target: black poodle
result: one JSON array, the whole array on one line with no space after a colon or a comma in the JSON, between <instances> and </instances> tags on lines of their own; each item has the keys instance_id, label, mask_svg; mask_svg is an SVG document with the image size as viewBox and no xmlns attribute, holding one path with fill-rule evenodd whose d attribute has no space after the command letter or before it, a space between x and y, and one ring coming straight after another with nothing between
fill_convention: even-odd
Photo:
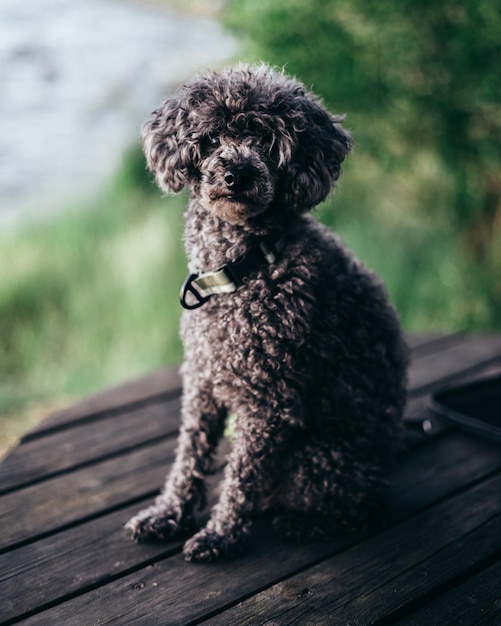
<instances>
[{"instance_id":1,"label":"black poodle","mask_svg":"<svg viewBox=\"0 0 501 626\"><path fill-rule=\"evenodd\" d=\"M256 512L267 510L272 514L274 527L287 539L310 540L332 536L336 531L370 525L390 468L400 448L401 416L405 404L407 352L397 317L380 280L347 251L337 237L313 218L309 211L326 197L339 176L341 165L353 142L341 125L342 118L331 114L302 84L266 66L239 65L205 75L182 88L151 115L142 132L148 165L165 192L178 192L187 185L192 193L186 213L185 241L190 271L181 295L183 305L182 336L184 343L182 422L175 462L163 491L154 504L126 524L137 542L152 537L169 539L194 532L194 513L205 504L204 482L229 413L236 416L232 444L219 499L206 526L188 539L183 550L188 560L205 561L238 553Z\"/></svg>"}]
</instances>

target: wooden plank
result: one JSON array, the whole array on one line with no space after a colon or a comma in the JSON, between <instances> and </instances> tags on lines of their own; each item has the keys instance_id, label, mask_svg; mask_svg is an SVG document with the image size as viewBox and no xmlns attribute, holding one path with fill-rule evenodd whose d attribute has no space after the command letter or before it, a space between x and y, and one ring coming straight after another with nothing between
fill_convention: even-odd
<instances>
[{"instance_id":1,"label":"wooden plank","mask_svg":"<svg viewBox=\"0 0 501 626\"><path fill-rule=\"evenodd\" d=\"M435 332L421 333L405 333L405 339L413 354L436 351L464 336L464 333L454 332L455 333Z\"/></svg>"},{"instance_id":2,"label":"wooden plank","mask_svg":"<svg viewBox=\"0 0 501 626\"><path fill-rule=\"evenodd\" d=\"M88 515L96 515L110 507L125 504L133 498L139 498L162 484L174 452L175 440L171 439L158 443L48 480L2 496L3 513L1 519L6 529L3 534L1 548L26 539L35 534L50 532L69 523L74 523ZM482 449L483 442L477 442L475 436L466 438L454 437L444 443L445 449L439 462L443 465L439 471L449 471L451 484L455 484L462 478L462 464L466 473L472 472L474 464L479 476L493 466L496 467L497 457L493 460L489 450L478 458L474 444ZM436 468L435 447L432 441L423 453L427 457L423 463L422 484L426 485ZM30 516L23 516L28 501L30 505ZM402 501L409 495L402 493Z\"/></svg>"},{"instance_id":3,"label":"wooden plank","mask_svg":"<svg viewBox=\"0 0 501 626\"><path fill-rule=\"evenodd\" d=\"M451 485L452 489L459 489L461 481L463 480L465 475L469 477L469 471L474 480L477 480L479 476L481 476L486 470L486 466L478 463L475 459L475 454L472 456L468 456L468 451L464 450L458 457L455 457L459 464L463 462L470 468L468 469L463 468L460 472L459 470L457 480L452 480ZM45 545L47 550L50 550L50 542L53 542L55 539L60 537L63 538L71 531L82 530L80 531L84 532L89 523L97 523L102 521L106 523L108 516L87 523L82 525L76 528L69 529L56 535L49 538L36 543L31 546L25 546L26 550L34 545L41 546ZM436 477L432 476L428 476L422 482L417 490L418 497L414 505L423 506L423 502L430 496L430 479L436 480ZM95 582L90 582L89 585L98 584L104 584L104 580L109 580L108 576L122 576L124 571L128 571L127 568L124 570L118 570L111 574L107 571L103 574L104 578L100 579L97 583ZM444 476L449 481L450 476L454 474L454 468L453 470L454 461L450 461L452 462L446 467L442 467L438 473L438 476L440 476L442 471ZM264 545L263 552L263 558L261 562L261 576L266 566L264 564L266 556L266 543L267 539L265 537L264 543L259 541L256 542L256 549L257 551L261 550L261 543ZM95 554L90 551L91 556L99 563L103 562L103 557L105 566L111 562L106 560L106 555L99 552L99 556L97 559ZM402 513L408 515L411 510L412 512L412 503L407 500L406 506L402 508ZM153 479L153 484L159 486L163 480L164 475L168 468L164 468L159 475L160 479L156 483ZM69 523L76 523L80 520L85 518L85 512L81 510L80 515L81 516L69 521ZM270 554L273 555L273 551L277 543L270 539L268 545L271 551ZM107 510L106 505L105 508L97 509L97 512L91 508L91 515L101 514L103 511ZM128 465L128 460L129 454L121 456L123 465ZM443 494L449 494L450 486L445 486L441 496L438 497L447 497ZM440 494L440 489L437 488L440 483L440 479L437 484L432 485L436 490L432 492L436 494L434 495ZM85 567L82 568L84 572L89 570L89 568L92 573L92 563L87 563ZM106 418L98 413L97 413L90 417L100 420L104 417L105 420ZM76 420L78 424L80 419L87 421L87 417L84 415L77 416ZM299 562L302 564L298 567L304 567L304 557L301 552ZM118 499L118 504L112 504L112 506L121 506L123 501L130 501L128 500L122 500ZM43 565L40 565L40 574L39 578L42 579L43 574L42 573L44 570ZM52 532L59 527L53 525L51 530L49 524L49 531L43 531L46 532ZM313 559L314 560L318 558L318 555L310 556L307 555L307 559ZM413 488L412 485L412 480L407 485L407 491ZM136 477L143 478L140 474L134 474L134 485L136 482ZM66 546L66 554L72 554L70 547ZM262 578L261 581L258 575L254 580L262 585ZM27 507L31 508L31 499L30 497L26 504ZM45 497L50 499L50 491L45 491ZM87 475L87 480L92 480L92 472ZM19 551L13 551L7 556L12 556ZM94 493L93 498L100 498L99 494ZM217 593L217 589L212 588L212 593ZM24 504L22 499L19 500L20 505ZM96 468L100 469L102 464L99 464ZM109 410L113 411L114 409L112 407L104 411ZM116 550L116 544L114 544L112 548ZM106 475L113 480L112 476L108 474ZM36 512L40 512L40 507L38 507ZM45 523L44 518L42 514L42 522ZM126 567L136 567L130 564ZM299 558L297 554L295 557L296 561ZM71 422L63 422L63 426L64 424L68 424ZM132 547L137 549L139 547L131 545ZM80 591L86 587L79 587ZM224 596L223 598L219 597L221 601L224 601ZM447 455L447 450L444 450L446 457ZM102 543L104 544L107 542L103 539ZM462 461L460 458L462 453L463 455ZM324 558L323 552L320 558ZM114 558L110 553L110 559ZM215 610L220 610L221 606L220 606ZM47 430L46 433L49 437L50 430L48 434ZM141 566L142 561L139 560L140 566ZM408 475L407 480L409 481L412 477L410 479ZM165 461L164 456L161 461ZM152 482L150 479L150 489ZM40 488L44 487L41 484L39 487ZM20 548L17 550L22 550L25 548ZM58 623L57 622L46 622L49 623ZM489 460L486 465L489 466ZM277 558L280 559L280 556L277 555ZM59 590L61 587L55 587ZM426 457L422 457L424 458L426 463ZM107 488L107 484L103 487ZM147 470L144 470L140 473L142 473ZM78 472L73 472L74 475ZM51 480L46 482L51 483ZM72 545L75 545L74 540ZM241 561L236 562L241 564ZM119 421L117 415L117 422ZM101 489L101 496L103 495ZM70 572L74 570L69 569ZM419 392L422 393L423 389ZM490 469L486 472L489 473ZM51 438L54 435L50 435ZM108 481L105 479L105 483ZM23 493L27 493L24 490ZM187 567L193 567L192 565ZM89 623L86 620L85 623ZM466 479L468 482L469 478ZM285 549L290 549L288 548L282 548ZM153 622L147 622L150 623L155 623ZM161 623L166 623L164 622L158 622ZM106 586L104 589L108 588ZM110 531L113 532L113 529ZM43 560L40 562L43 563ZM456 341L454 338L454 342ZM190 584L189 582L186 584Z\"/></svg>"},{"instance_id":4,"label":"wooden plank","mask_svg":"<svg viewBox=\"0 0 501 626\"><path fill-rule=\"evenodd\" d=\"M480 438L458 431L453 431L443 438L438 438L414 451L407 463L403 463L395 472L395 476L388 489L387 498L387 505L390 516L396 516L400 519L409 516L419 508L426 506L429 497L428 493L431 488L436 498L444 499L474 483L481 481L501 468L501 457L498 446Z\"/></svg>"},{"instance_id":5,"label":"wooden plank","mask_svg":"<svg viewBox=\"0 0 501 626\"><path fill-rule=\"evenodd\" d=\"M65 429L43 438L30 440L16 447L2 462L0 476L0 493L31 484L90 462L96 462L110 456L158 439L176 435L179 423L180 400L177 398L166 402L147 405L142 409L127 411L118 416L112 414L90 423L77 423L71 430Z\"/></svg>"},{"instance_id":6,"label":"wooden plank","mask_svg":"<svg viewBox=\"0 0 501 626\"><path fill-rule=\"evenodd\" d=\"M415 613L397 622L402 626L420 626L424 624L428 626L485 625L489 624L493 626L501 624L501 561L498 562L445 593L441 594L436 600L419 609Z\"/></svg>"},{"instance_id":7,"label":"wooden plank","mask_svg":"<svg viewBox=\"0 0 501 626\"><path fill-rule=\"evenodd\" d=\"M436 512L430 513L431 518L436 513L434 526L422 535L416 533L414 539L427 549L418 554L414 564L412 553L406 552L406 561L400 574L397 566L383 585L378 572L370 573L370 577L374 576L379 578L377 588L362 592L356 599L347 602L345 597L336 614L336 618L346 623L364 624L374 620L392 621L399 615L407 613L409 608L421 605L427 596L445 587L459 577L463 577L486 561L501 550L501 517L499 513L470 530L465 525L458 537L454 537L455 522L459 521L462 526L471 511L452 507L448 503L447 507L439 507ZM497 496L501 487L498 483L498 493L486 493L484 497L492 499L487 505L496 504L500 510L500 500ZM424 558L430 545L436 550L428 558ZM437 548L436 541L438 536L442 536L444 545ZM313 617L322 621L322 612ZM411 541L412 537L410 533L403 541ZM480 502L475 505L480 509L484 503ZM442 517L439 513L445 508Z\"/></svg>"},{"instance_id":8,"label":"wooden plank","mask_svg":"<svg viewBox=\"0 0 501 626\"><path fill-rule=\"evenodd\" d=\"M109 624L142 624L146 626L187 624L204 616L214 608L249 591L263 586L263 576L271 575L280 576L295 566L300 548L290 550L282 548L268 538L256 543L253 553L231 561L213 563L207 566L187 563L180 554L154 564L122 578L25 620L23 624L67 625L104 623ZM315 561L321 551L321 544L309 544L301 548L302 558Z\"/></svg>"},{"instance_id":9,"label":"wooden plank","mask_svg":"<svg viewBox=\"0 0 501 626\"><path fill-rule=\"evenodd\" d=\"M158 396L164 396L168 397L179 392L182 386L181 378L178 365L158 370L137 378L125 381L117 385L99 392L73 405L52 414L44 422L30 432L30 436L35 433L37 437L47 430L84 418L140 402L147 401ZM410 333L405 336L411 348L420 348L427 345L439 348L442 343L449 341L457 336L456 334L432 333Z\"/></svg>"},{"instance_id":10,"label":"wooden plank","mask_svg":"<svg viewBox=\"0 0 501 626\"><path fill-rule=\"evenodd\" d=\"M451 345L441 350L417 358L409 372L409 389L412 394L420 393L435 385L438 380L447 380L471 370L484 366L501 357L501 335L477 335L458 339Z\"/></svg>"},{"instance_id":11,"label":"wooden plank","mask_svg":"<svg viewBox=\"0 0 501 626\"><path fill-rule=\"evenodd\" d=\"M82 420L87 420L93 417L98 417L105 412L115 411L127 407L133 408L158 397L158 399L167 399L179 394L181 387L181 379L177 366L156 371L146 376L131 380L109 389L104 390L74 405L53 414L27 435L27 439L41 436L63 426Z\"/></svg>"},{"instance_id":12,"label":"wooden plank","mask_svg":"<svg viewBox=\"0 0 501 626\"><path fill-rule=\"evenodd\" d=\"M43 607L106 582L159 560L180 552L183 541L161 542L147 542L139 546L130 540L123 528L129 518L153 502L150 497L68 529L0 555L0 597L4 599L0 605L0 622L20 619ZM208 478L208 489L213 493L221 475L215 475ZM209 509L215 502L213 495L208 504ZM43 584L34 584L34 581L43 581ZM223 454L228 446L223 446ZM202 520L208 516L204 512Z\"/></svg>"},{"instance_id":13,"label":"wooden plank","mask_svg":"<svg viewBox=\"0 0 501 626\"><path fill-rule=\"evenodd\" d=\"M468 576L469 572L483 566L485 562L492 562L493 555L499 554L501 550L501 517L499 513L478 526L453 540L452 534L448 537L448 528L452 527L455 520L450 520L453 514L463 522L470 512L466 510L456 510L447 508L443 520L436 520L437 531L428 533L434 543L439 532L445 533L445 540L450 539L440 550L422 561L410 566L400 574L374 590L362 594L352 602L343 605L335 616L350 622L364 624L372 620L393 621L406 614L415 607L422 606L428 597L451 585L458 579ZM500 500L498 496L501 486L499 484L498 493L486 494L500 507ZM422 539L426 541L429 546L429 539Z\"/></svg>"},{"instance_id":14,"label":"wooden plank","mask_svg":"<svg viewBox=\"0 0 501 626\"><path fill-rule=\"evenodd\" d=\"M30 486L5 495L1 498L2 510L0 518L2 529L0 551L4 551L15 543L26 541L104 512L110 509L154 493L162 485L173 458L176 440L171 438L158 443L46 481L37 485Z\"/></svg>"},{"instance_id":15,"label":"wooden plank","mask_svg":"<svg viewBox=\"0 0 501 626\"><path fill-rule=\"evenodd\" d=\"M109 389L104 390L72 406L55 413L28 434L28 438L40 436L57 428L82 419L87 419L105 412L137 403L141 403L157 396L168 397L179 392L182 384L177 366L160 370L139 378L128 381ZM414 352L418 353L424 349L430 353L440 351L444 345L457 342L461 336L456 334L445 335L441 333L422 333L418 334L409 334L405 337Z\"/></svg>"},{"instance_id":16,"label":"wooden plank","mask_svg":"<svg viewBox=\"0 0 501 626\"><path fill-rule=\"evenodd\" d=\"M170 433L173 428L172 415L177 414L178 406L173 400L165 409L171 420L163 423L160 414L162 410L161 405L156 405L144 413L140 411L130 411L118 419L118 415L103 413L96 421L73 424L72 429L53 432L43 437L28 441L12 452L3 465L1 488L6 489L27 481L42 478L47 474L59 472L117 452L120 446L127 448L133 445L138 437L140 442L155 436L161 436ZM40 488L29 488L18 497L30 497L30 493L43 493L45 498L57 502L58 496L47 492L45 486L40 492ZM70 488L70 494L79 493L79 486ZM61 479L71 484L72 477ZM87 476L89 481L92 470L88 469ZM11 499L5 505L11 507Z\"/></svg>"},{"instance_id":17,"label":"wooden plank","mask_svg":"<svg viewBox=\"0 0 501 626\"><path fill-rule=\"evenodd\" d=\"M113 442L121 441L120 426L128 420L123 417L113 421L114 413L105 412L94 418L97 424L90 423L88 433L91 441L87 442L86 422L82 423L78 420L72 425L78 429L75 433L74 439L79 441L78 447L72 441L73 434L61 432L59 437L37 444L38 439L28 439L25 444L15 449L3 463L0 481L0 492L10 489L16 485L26 483L30 480L38 480L47 475L60 471L104 454L113 454ZM161 423L154 421L145 422L150 428L160 427L159 436L163 432ZM132 429L126 434L127 440L123 442L124 447L134 437L134 433ZM97 432L102 428L102 433L97 439L97 448L92 440L94 436L93 432ZM93 452L88 459L84 459L86 449ZM412 366L412 373L419 364L416 360ZM160 380L164 380L162 376L154 381L158 385ZM51 452L56 449L60 452L57 456ZM81 417L82 406L79 404L78 410ZM130 389L137 390L135 382ZM116 424L117 432L114 432L113 422ZM170 413L172 407L167 407L166 412ZM43 431L48 436L50 428ZM141 430L137 429L141 440ZM136 412L129 410L128 415ZM107 421L100 425L103 419ZM151 390L154 386L147 387ZM142 381L136 381L138 385ZM75 449L79 454L75 455ZM176 414L178 409L176 404Z\"/></svg>"},{"instance_id":18,"label":"wooden plank","mask_svg":"<svg viewBox=\"0 0 501 626\"><path fill-rule=\"evenodd\" d=\"M156 397L170 397L179 393L181 386L181 379L177 368L166 368L148 375L122 384L94 395L70 407L55 413L28 434L27 438L39 437L45 433L82 419L88 419L103 413L150 400ZM409 335L408 339L413 348L413 352L420 362L427 361L424 366L420 365L415 373L411 375L411 388L416 392L416 386L427 386L431 377L426 375L431 369L440 371L442 375L449 376L463 369L473 367L481 361L492 358L493 354L501 355L501 337L481 335L474 337L466 337L459 335L448 335L433 334L429 335ZM446 364L444 374L444 357L435 363L435 355L449 354L448 350L444 351L444 347L451 347L454 362L452 374ZM446 355L445 362L449 361Z\"/></svg>"},{"instance_id":19,"label":"wooden plank","mask_svg":"<svg viewBox=\"0 0 501 626\"><path fill-rule=\"evenodd\" d=\"M198 566L185 563L180 554L105 585L32 618L28 623L51 624L70 624L73 617L84 610L89 623L98 616L108 623L124 623L163 624L165 615L169 615L169 624L185 623L202 618L209 612L222 610L230 604L242 599L346 549L360 538L350 536L340 537L337 541L293 546L278 541L271 536L267 526L256 528L247 554L233 562ZM399 471L395 479L394 501L389 504L393 521L403 520L445 498L449 495L501 467L499 454L482 441L466 441L469 446L463 446L463 454L446 464L442 459L449 455L453 447L448 438L435 440L409 457L404 471ZM103 577L115 558L103 545L98 562L94 562L92 555L80 554L73 559L71 555L65 565L80 579L84 590L93 574ZM64 545L79 543L75 533L85 531L85 525L52 538L58 550L69 553ZM18 586L23 587L22 578L34 574L28 559L21 568ZM51 566L41 562L36 565L44 572L46 580L51 574ZM23 554L23 547L4 556L16 564L17 554ZM478 509L478 515L489 510L486 503L480 507L472 507L471 516ZM452 468L456 462L460 478L455 482ZM96 526L107 524L106 517L92 522ZM412 494L415 490L416 498L409 496L403 501L403 494ZM434 447L434 455L428 455L428 447ZM136 546L139 553L144 546ZM459 439L466 440L460 433ZM472 468L469 476L467 467Z\"/></svg>"},{"instance_id":20,"label":"wooden plank","mask_svg":"<svg viewBox=\"0 0 501 626\"><path fill-rule=\"evenodd\" d=\"M262 624L263 615L272 623L325 624L360 624L377 623L407 603L416 601L420 596L501 549L501 501L498 495L501 491L501 475L494 478L397 526L317 565L254 596L206 622L214 626Z\"/></svg>"},{"instance_id":21,"label":"wooden plank","mask_svg":"<svg viewBox=\"0 0 501 626\"><path fill-rule=\"evenodd\" d=\"M2 463L2 471L0 475L0 494L15 487L25 485L30 481L38 481L44 478L86 462L99 459L135 444L141 444L154 437L167 435L176 431L179 412L179 403L177 399L165 401L165 419L162 414L163 406L158 399L153 397L151 406L147 404L135 410L127 410L123 408L119 418L113 411L101 413L90 422L77 420L71 430L66 429L49 432L44 430L46 437L30 438L11 452ZM419 403L419 414L423 414L422 397L410 399L406 415L408 420L418 424L420 419L412 415ZM434 425L433 434L442 431L443 425L428 413L426 417L430 425ZM476 376L466 375L463 380L472 379Z\"/></svg>"},{"instance_id":22,"label":"wooden plank","mask_svg":"<svg viewBox=\"0 0 501 626\"><path fill-rule=\"evenodd\" d=\"M151 503L148 499L89 522L0 556L0 622L16 619L21 619L40 607L46 606L70 595L95 585L104 584L114 577L144 566L180 551L182 542L146 543L139 547L127 538L121 529L127 520L142 507Z\"/></svg>"}]
</instances>

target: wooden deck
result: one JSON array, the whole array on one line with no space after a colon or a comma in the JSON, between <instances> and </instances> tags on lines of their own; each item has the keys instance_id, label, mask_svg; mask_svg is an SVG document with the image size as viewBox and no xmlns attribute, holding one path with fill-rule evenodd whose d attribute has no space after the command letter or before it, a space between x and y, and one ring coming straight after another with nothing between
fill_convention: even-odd
<instances>
[{"instance_id":1,"label":"wooden deck","mask_svg":"<svg viewBox=\"0 0 501 626\"><path fill-rule=\"evenodd\" d=\"M409 453L392 481L389 497L390 518L388 528L373 535L341 537L331 542L292 546L275 540L265 523L257 526L245 556L230 562L202 565L184 562L180 542L137 545L125 538L122 528L125 521L156 494L173 459L179 410L179 379L175 371L166 370L99 395L48 419L11 452L0 467L0 623L35 625L146 625L202 624L223 625L264 624L272 625L385 624L501 624L501 445L441 423L424 409L423 399L438 386L501 371L501 336L464 337L458 336L411 336L413 352L407 420L415 424ZM431 419L432 430L425 436L418 427L424 419Z\"/></svg>"}]
</instances>

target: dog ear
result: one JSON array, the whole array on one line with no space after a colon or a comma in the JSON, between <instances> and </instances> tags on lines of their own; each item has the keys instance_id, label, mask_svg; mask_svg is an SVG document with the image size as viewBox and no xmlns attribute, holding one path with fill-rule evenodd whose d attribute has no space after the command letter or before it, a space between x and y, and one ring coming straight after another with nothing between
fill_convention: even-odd
<instances>
[{"instance_id":1,"label":"dog ear","mask_svg":"<svg viewBox=\"0 0 501 626\"><path fill-rule=\"evenodd\" d=\"M141 135L143 147L149 169L154 173L158 186L166 192L178 192L190 182L190 172L194 169L197 156L194 142L190 138L190 126L187 108L183 104L183 97L181 93L165 101L162 106L153 112L143 126Z\"/></svg>"},{"instance_id":2,"label":"dog ear","mask_svg":"<svg viewBox=\"0 0 501 626\"><path fill-rule=\"evenodd\" d=\"M287 204L297 211L303 212L313 208L325 199L339 178L342 162L353 146L353 141L349 133L340 125L345 116L336 116L329 113L315 96L307 93L301 100L300 108L302 115L294 120L296 144L296 148L288 165L284 190Z\"/></svg>"}]
</instances>

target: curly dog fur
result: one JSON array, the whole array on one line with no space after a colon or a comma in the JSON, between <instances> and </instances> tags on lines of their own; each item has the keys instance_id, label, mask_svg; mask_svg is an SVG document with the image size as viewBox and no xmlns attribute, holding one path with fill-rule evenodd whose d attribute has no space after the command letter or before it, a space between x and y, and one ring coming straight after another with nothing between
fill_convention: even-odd
<instances>
[{"instance_id":1,"label":"curly dog fur","mask_svg":"<svg viewBox=\"0 0 501 626\"><path fill-rule=\"evenodd\" d=\"M156 537L168 539L194 533L194 512L205 505L204 484L228 414L236 414L234 438L219 496L207 525L186 541L184 551L187 560L210 560L239 553L256 511L271 510L274 528L291 540L326 538L337 531L368 524L399 448L401 415L405 401L407 351L396 314L379 279L347 251L337 237L311 217L310 210L326 197L339 177L342 162L352 146L351 136L340 126L343 118L329 113L319 99L298 82L266 66L239 65L203 75L181 89L152 114L143 129L143 144L149 167L163 191L177 192L187 185L192 192L186 214L185 244L191 271L211 271L241 257L260 237L284 238L285 246L277 262L264 264L233 293L212 296L201 308L184 312L181 331L184 344L182 422L175 462L162 492L153 504L126 524L136 541Z\"/></svg>"}]
</instances>

